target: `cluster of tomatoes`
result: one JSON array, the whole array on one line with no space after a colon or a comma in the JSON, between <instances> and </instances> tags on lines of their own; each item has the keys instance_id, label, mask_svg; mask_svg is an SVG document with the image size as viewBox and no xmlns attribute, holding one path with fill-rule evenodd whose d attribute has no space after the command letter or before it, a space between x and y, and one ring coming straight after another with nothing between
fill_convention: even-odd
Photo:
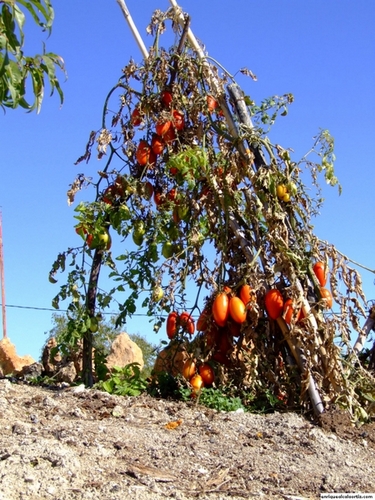
<instances>
[{"instance_id":1,"label":"cluster of tomatoes","mask_svg":"<svg viewBox=\"0 0 375 500\"><path fill-rule=\"evenodd\" d=\"M208 387L212 385L215 379L215 373L212 367L209 363L202 363L197 366L195 361L191 357L185 361L183 366L182 373L183 377L189 382L192 388L192 394L194 395L204 387Z\"/></svg>"},{"instance_id":2,"label":"cluster of tomatoes","mask_svg":"<svg viewBox=\"0 0 375 500\"><path fill-rule=\"evenodd\" d=\"M227 366L231 365L229 354L233 347L234 338L239 337L241 333L241 325L246 322L249 312L253 307L257 299L255 292L247 283L239 288L237 295L228 287L224 287L203 310L198 319L196 325L191 315L187 311L179 314L175 311L171 312L167 318L166 327L168 338L173 340L179 332L187 332L191 337L197 331L203 332L202 337L205 346L210 352L211 360ZM268 317L274 320L283 317L286 323L290 324L294 316L296 323L304 318L302 309L296 311L293 300L289 298L285 301L282 294L278 289L270 289L264 297L265 307ZM214 372L210 364L203 363L197 374L194 360L188 360L184 365L183 375L190 383L194 390L198 390L206 385L213 384ZM329 290L324 287L327 281L327 268L323 262L318 262L312 267L320 285L320 291L326 308L332 308L332 296ZM202 375L201 370L207 377L206 381Z\"/></svg>"},{"instance_id":3,"label":"cluster of tomatoes","mask_svg":"<svg viewBox=\"0 0 375 500\"><path fill-rule=\"evenodd\" d=\"M283 317L286 323L290 324L294 315L296 322L302 320L304 316L302 309L295 311L292 298L285 301L281 292L277 289L270 289L265 296L265 307L268 315L271 319L276 320L281 317ZM332 308L333 301L331 292L325 287L327 280L327 270L326 266L322 261L314 263L313 270L320 285L320 293L323 300L324 307L328 309Z\"/></svg>"}]
</instances>

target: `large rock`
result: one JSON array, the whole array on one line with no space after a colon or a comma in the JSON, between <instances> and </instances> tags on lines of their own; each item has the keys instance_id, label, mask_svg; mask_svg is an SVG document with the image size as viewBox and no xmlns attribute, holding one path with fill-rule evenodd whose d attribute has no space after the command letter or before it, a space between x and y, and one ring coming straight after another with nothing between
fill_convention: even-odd
<instances>
[{"instance_id":1,"label":"large rock","mask_svg":"<svg viewBox=\"0 0 375 500\"><path fill-rule=\"evenodd\" d=\"M2 371L4 375L16 374L22 371L24 367L34 364L36 362L30 355L20 356L17 355L15 346L11 342L8 338L3 338L0 342L0 366Z\"/></svg>"},{"instance_id":2,"label":"large rock","mask_svg":"<svg viewBox=\"0 0 375 500\"><path fill-rule=\"evenodd\" d=\"M141 370L144 365L143 355L142 351L138 345L130 339L129 335L123 332L118 335L117 336L112 344L110 352L106 360L106 365L110 371L115 366L122 368L129 364L134 362L139 363Z\"/></svg>"}]
</instances>

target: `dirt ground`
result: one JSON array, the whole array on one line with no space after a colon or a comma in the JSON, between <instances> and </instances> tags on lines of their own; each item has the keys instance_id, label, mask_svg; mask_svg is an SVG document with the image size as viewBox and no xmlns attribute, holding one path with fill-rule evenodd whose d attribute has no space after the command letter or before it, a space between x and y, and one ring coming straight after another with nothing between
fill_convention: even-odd
<instances>
[{"instance_id":1,"label":"dirt ground","mask_svg":"<svg viewBox=\"0 0 375 500\"><path fill-rule=\"evenodd\" d=\"M253 498L276 499L317 499L321 493L344 492L375 493L375 423L356 428L341 412L326 413L319 426L294 413L275 413L266 416L240 412L223 413L192 403L160 400L144 395L134 398L113 396L96 390L76 389L53 390L5 380L0 380L0 421L1 429L0 452L0 500L85 499L111 500L138 499L233 499Z\"/></svg>"}]
</instances>

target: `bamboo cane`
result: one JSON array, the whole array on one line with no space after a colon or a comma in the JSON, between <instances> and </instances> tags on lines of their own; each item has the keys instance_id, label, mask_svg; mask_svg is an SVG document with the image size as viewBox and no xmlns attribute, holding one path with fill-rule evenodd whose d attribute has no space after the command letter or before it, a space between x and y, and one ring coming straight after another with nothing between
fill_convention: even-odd
<instances>
[{"instance_id":1,"label":"bamboo cane","mask_svg":"<svg viewBox=\"0 0 375 500\"><path fill-rule=\"evenodd\" d=\"M124 0L116 0L122 12L137 43L144 58L147 59L148 57L148 52L146 47L143 41L135 24L134 23L129 11Z\"/></svg>"}]
</instances>

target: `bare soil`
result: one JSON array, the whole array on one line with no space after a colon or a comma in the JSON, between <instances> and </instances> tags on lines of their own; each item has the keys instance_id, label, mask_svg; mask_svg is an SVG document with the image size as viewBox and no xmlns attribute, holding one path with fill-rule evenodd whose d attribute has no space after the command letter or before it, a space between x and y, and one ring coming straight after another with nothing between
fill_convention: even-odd
<instances>
[{"instance_id":1,"label":"bare soil","mask_svg":"<svg viewBox=\"0 0 375 500\"><path fill-rule=\"evenodd\" d=\"M148 395L132 398L114 396L95 390L78 389L53 390L0 379L0 500L35 500L96 499L105 500L144 499L163 500L170 497L180 500L198 498L203 500L256 498L275 499L318 499L321 493L342 492L375 493L375 423L354 427L347 416L337 411L326 413L319 426L294 413L275 413L266 416L240 412L222 413L196 404L154 399Z\"/></svg>"}]
</instances>

